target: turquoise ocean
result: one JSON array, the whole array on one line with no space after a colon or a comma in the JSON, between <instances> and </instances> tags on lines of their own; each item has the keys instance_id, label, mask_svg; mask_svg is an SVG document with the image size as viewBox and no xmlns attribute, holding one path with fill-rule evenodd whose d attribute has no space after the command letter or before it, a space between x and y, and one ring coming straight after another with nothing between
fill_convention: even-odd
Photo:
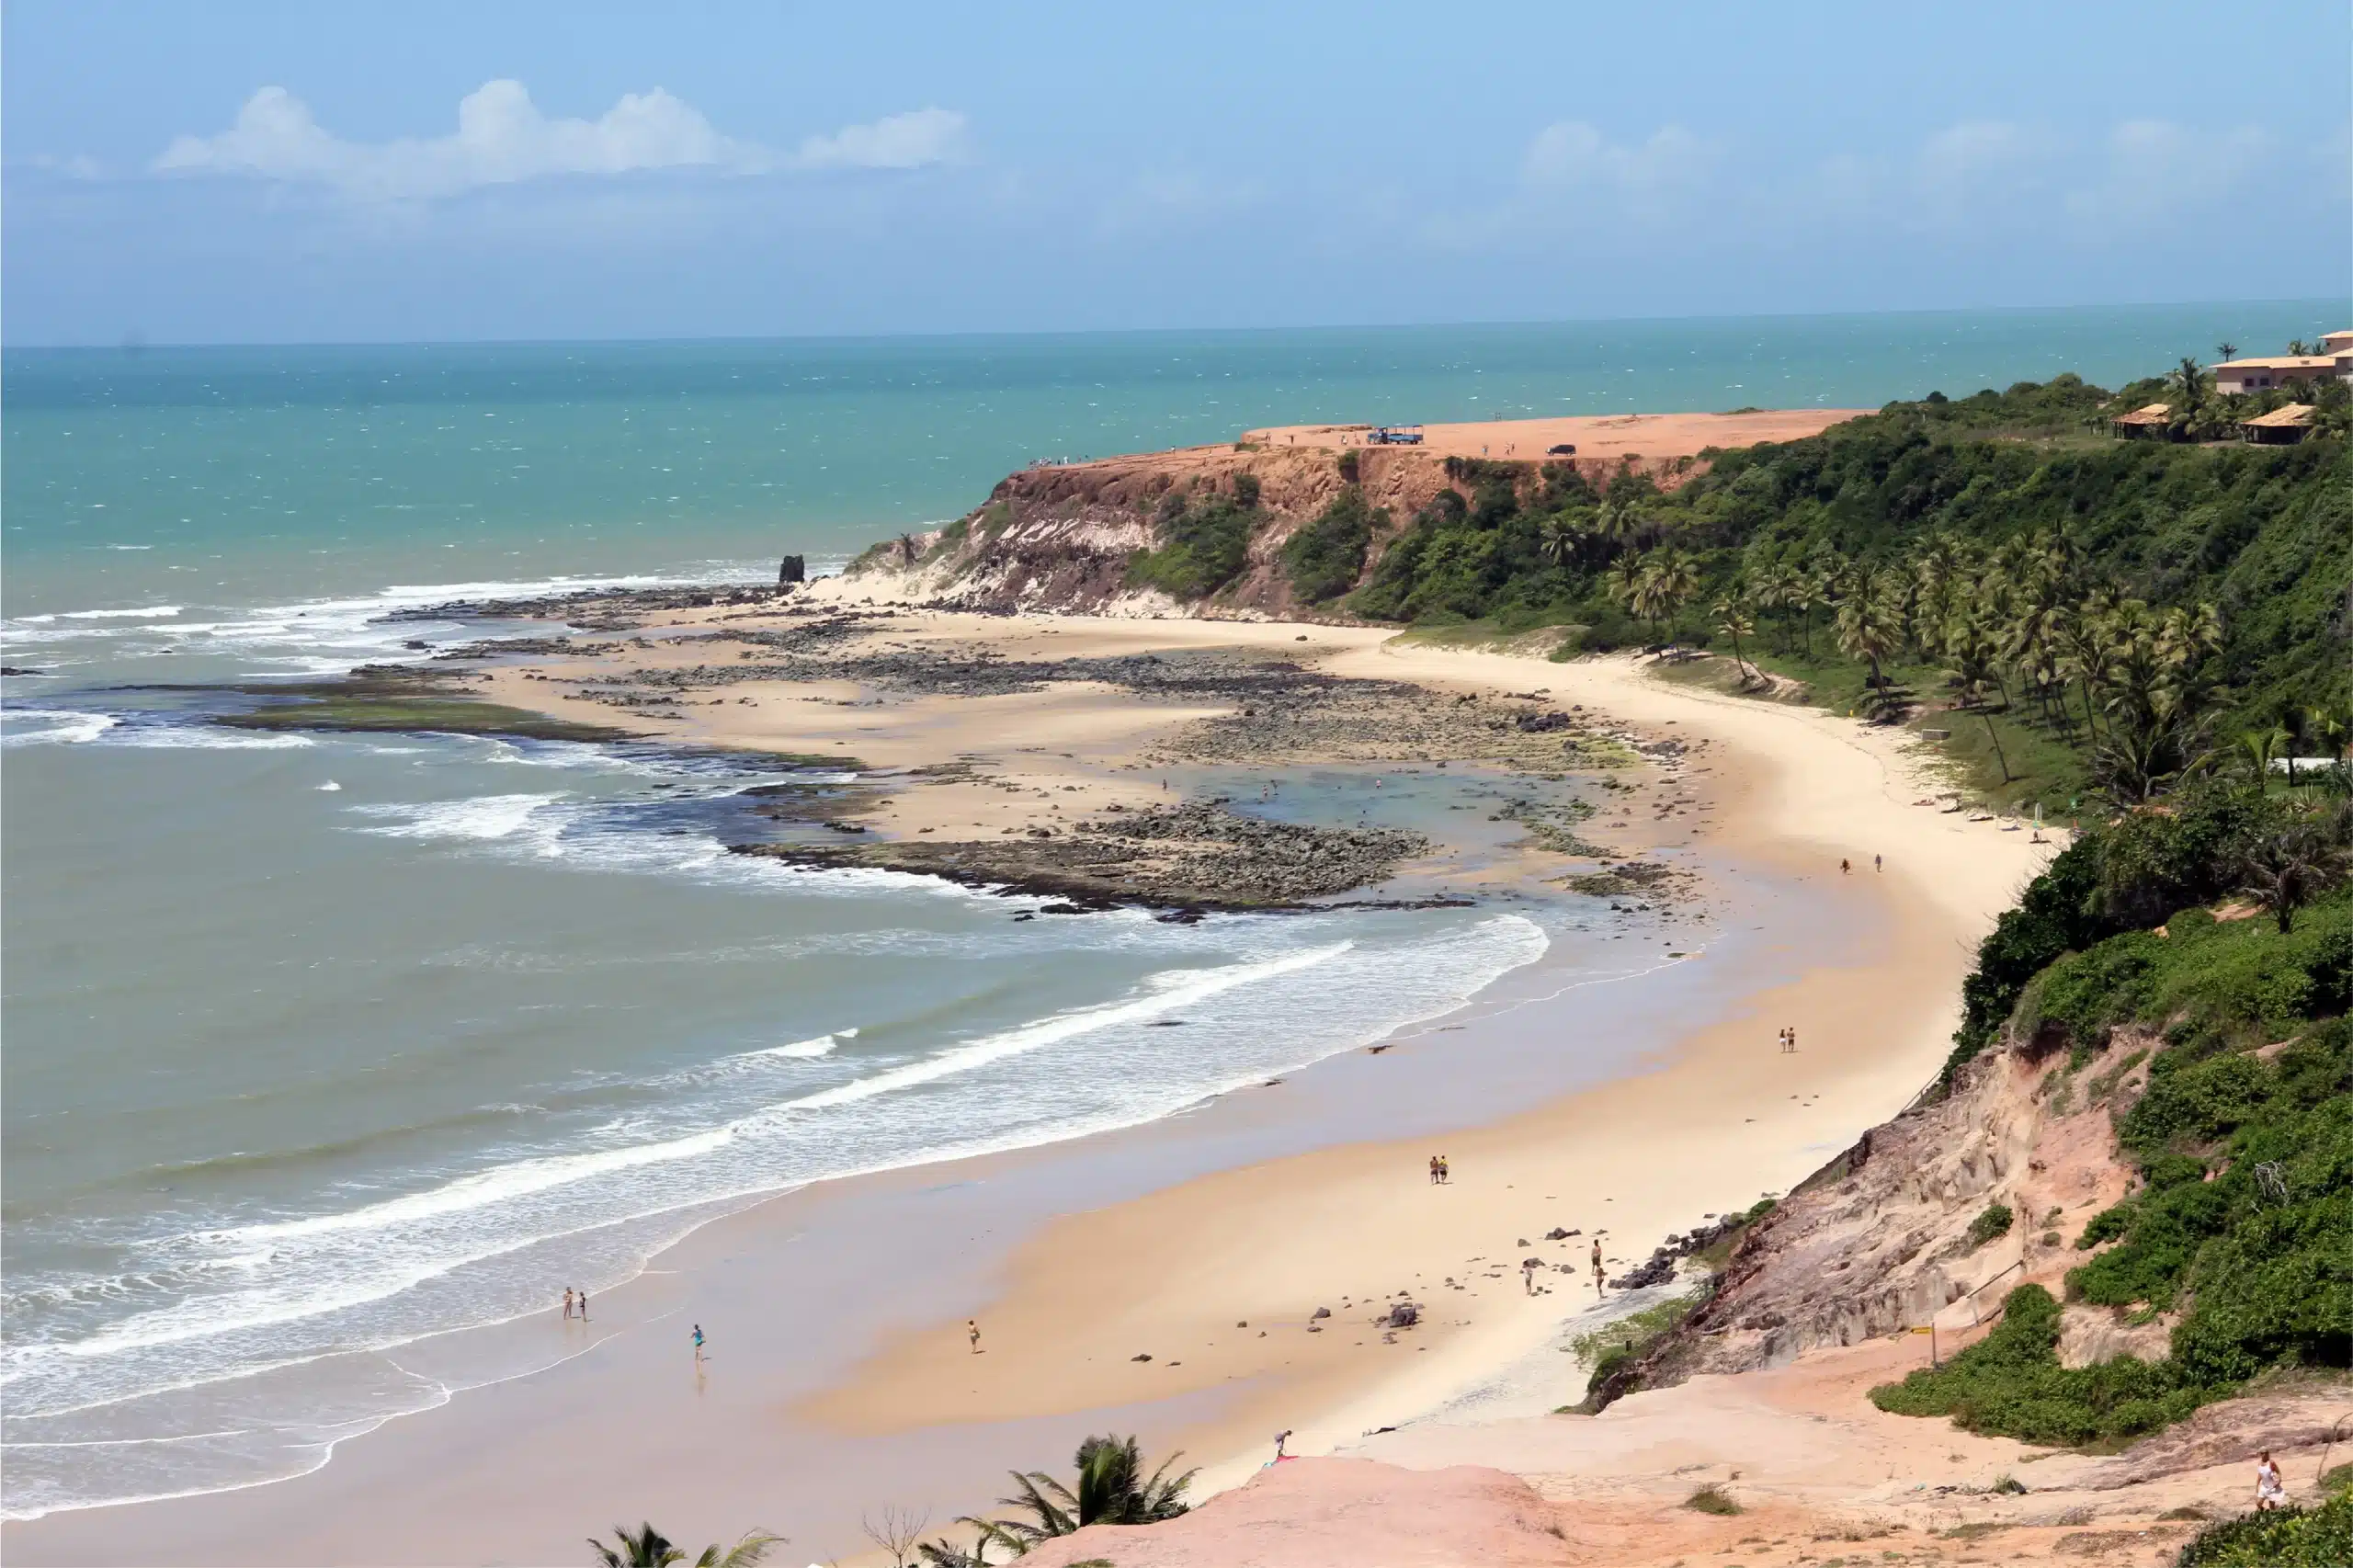
<instances>
[{"instance_id":1,"label":"turquoise ocean","mask_svg":"<svg viewBox=\"0 0 2353 1568\"><path fill-rule=\"evenodd\" d=\"M1412 420L1878 403L2075 372L2111 386L2229 340L2256 346L2340 326L2341 303L2295 302L1970 313L1255 333L667 344L6 351L0 360L0 658L12 671L0 720L0 1504L8 1517L268 1483L327 1463L337 1443L463 1392L415 1349L440 1336L549 1309L565 1283L608 1290L697 1223L803 1183L1137 1124L1440 1015L1539 959L1605 978L1630 962L1576 902L1157 922L1140 911L1013 923L1025 903L885 874L805 872L725 853L759 828L739 800L779 764L648 746L234 733L192 687L293 679L413 657L506 627L384 615L461 597L617 583L769 579L786 551L827 570L875 538L956 517L1025 462L1224 440L1254 424ZM1334 820L1459 806L1423 789L1353 793L1343 777L1324 791Z\"/></svg>"}]
</instances>

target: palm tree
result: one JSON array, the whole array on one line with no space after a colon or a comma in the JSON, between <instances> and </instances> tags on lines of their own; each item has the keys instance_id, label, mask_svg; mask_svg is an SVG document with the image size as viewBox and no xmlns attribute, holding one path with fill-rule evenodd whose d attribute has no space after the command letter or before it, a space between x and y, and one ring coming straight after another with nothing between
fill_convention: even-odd
<instances>
[{"instance_id":1,"label":"palm tree","mask_svg":"<svg viewBox=\"0 0 2353 1568\"><path fill-rule=\"evenodd\" d=\"M1985 682L1979 680L1970 682L1961 688L1961 698L1964 706L1974 708L1981 715L1987 728L1989 739L1995 749L2005 785L2014 780L1990 710L1983 699L1991 693Z\"/></svg>"},{"instance_id":2,"label":"palm tree","mask_svg":"<svg viewBox=\"0 0 2353 1568\"><path fill-rule=\"evenodd\" d=\"M2226 362L2235 358L2238 346L2226 340L2215 346L2219 362Z\"/></svg>"},{"instance_id":3,"label":"palm tree","mask_svg":"<svg viewBox=\"0 0 2353 1568\"><path fill-rule=\"evenodd\" d=\"M1563 566L1575 551L1582 531L1578 525L1565 515L1557 515L1545 519L1540 527L1539 550L1543 558L1555 566Z\"/></svg>"},{"instance_id":4,"label":"palm tree","mask_svg":"<svg viewBox=\"0 0 2353 1568\"><path fill-rule=\"evenodd\" d=\"M2058 642L2064 654L2064 670L2079 682L2088 730L2096 742L2098 729L2094 704L2095 691L2105 685L2112 660L2111 642L2101 596L2096 593L2060 618L2055 629Z\"/></svg>"},{"instance_id":5,"label":"palm tree","mask_svg":"<svg viewBox=\"0 0 2353 1568\"><path fill-rule=\"evenodd\" d=\"M2157 630L2157 647L2161 656L2175 671L2188 671L2221 648L2225 637L2216 607L2210 602L2191 607L2176 607L2166 611Z\"/></svg>"},{"instance_id":6,"label":"palm tree","mask_svg":"<svg viewBox=\"0 0 2353 1568\"><path fill-rule=\"evenodd\" d=\"M1643 572L1631 557L1622 555L1603 576L1603 586L1608 597L1632 615L1642 581Z\"/></svg>"},{"instance_id":7,"label":"palm tree","mask_svg":"<svg viewBox=\"0 0 2353 1568\"><path fill-rule=\"evenodd\" d=\"M2289 357L2303 357L2311 355L2315 351L2314 346L2300 338L2290 339L2285 350Z\"/></svg>"},{"instance_id":8,"label":"palm tree","mask_svg":"<svg viewBox=\"0 0 2353 1568\"><path fill-rule=\"evenodd\" d=\"M686 1561L685 1554L647 1521L635 1532L618 1525L613 1532L621 1548L618 1551L593 1538L589 1540L598 1568L667 1568ZM718 1544L708 1546L695 1561L694 1568L753 1568L763 1561L773 1545L780 1543L785 1538L759 1530L748 1532L722 1555Z\"/></svg>"},{"instance_id":9,"label":"palm tree","mask_svg":"<svg viewBox=\"0 0 2353 1568\"><path fill-rule=\"evenodd\" d=\"M1894 574L1884 572L1857 585L1839 606L1836 626L1839 647L1851 657L1865 659L1870 667L1869 685L1876 691L1883 690L1887 684L1881 663L1900 646L1904 636Z\"/></svg>"},{"instance_id":10,"label":"palm tree","mask_svg":"<svg viewBox=\"0 0 2353 1568\"><path fill-rule=\"evenodd\" d=\"M1718 619L1718 631L1731 640L1736 665L1740 670L1745 683L1762 678L1745 658L1742 638L1755 636L1755 625L1743 600L1732 597L1718 600L1712 610Z\"/></svg>"},{"instance_id":11,"label":"palm tree","mask_svg":"<svg viewBox=\"0 0 2353 1568\"><path fill-rule=\"evenodd\" d=\"M1597 531L1606 543L1619 550L1628 549L1648 528L1649 523L1631 485L1613 485L1609 494L1603 501L1597 517Z\"/></svg>"},{"instance_id":12,"label":"palm tree","mask_svg":"<svg viewBox=\"0 0 2353 1568\"><path fill-rule=\"evenodd\" d=\"M2211 383L2202 367L2192 357L2184 357L2167 378L2168 386L2177 395L2183 425L2194 426L2205 407Z\"/></svg>"},{"instance_id":13,"label":"palm tree","mask_svg":"<svg viewBox=\"0 0 2353 1568\"><path fill-rule=\"evenodd\" d=\"M1813 611L1828 602L1827 594L1830 578L1827 574L1794 569L1787 580L1784 602L1799 613L1803 652L1811 659L1811 623Z\"/></svg>"},{"instance_id":14,"label":"palm tree","mask_svg":"<svg viewBox=\"0 0 2353 1568\"><path fill-rule=\"evenodd\" d=\"M1136 1437L1091 1437L1079 1445L1074 1460L1077 1471L1075 1491L1042 1472L1012 1472L1017 1494L999 1500L1002 1506L1028 1511L1031 1519L995 1520L968 1517L961 1521L979 1529L983 1542L995 1541L1021 1555L1044 1540L1070 1534L1093 1524L1140 1525L1172 1518L1188 1511L1182 1496L1199 1470L1189 1470L1172 1477L1167 1472L1182 1455L1173 1455L1146 1479Z\"/></svg>"},{"instance_id":15,"label":"palm tree","mask_svg":"<svg viewBox=\"0 0 2353 1568\"><path fill-rule=\"evenodd\" d=\"M2239 750L2249 769L2256 794L2268 793L2268 780L2276 761L2288 748L2290 738L2285 727L2275 725L2268 731L2248 730L2240 736Z\"/></svg>"},{"instance_id":16,"label":"palm tree","mask_svg":"<svg viewBox=\"0 0 2353 1568\"><path fill-rule=\"evenodd\" d=\"M2118 804L2129 807L2143 804L2184 779L2207 769L2213 756L2207 745L2208 720L2200 710L2200 694L2194 688L2149 678L2138 664L2128 664L2120 673L2109 704L2112 723L2095 749L2092 772L2097 782Z\"/></svg>"},{"instance_id":17,"label":"palm tree","mask_svg":"<svg viewBox=\"0 0 2353 1568\"><path fill-rule=\"evenodd\" d=\"M2343 878L2349 858L2346 847L2326 838L2312 824L2294 824L2258 840L2248 853L2244 865L2245 891L2273 915L2279 934L2290 934L2295 911Z\"/></svg>"}]
</instances>

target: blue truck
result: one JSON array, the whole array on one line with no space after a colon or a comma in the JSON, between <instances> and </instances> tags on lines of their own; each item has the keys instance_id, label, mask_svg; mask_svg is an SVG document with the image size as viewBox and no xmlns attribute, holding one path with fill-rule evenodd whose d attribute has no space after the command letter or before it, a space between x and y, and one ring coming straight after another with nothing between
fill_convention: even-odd
<instances>
[{"instance_id":1,"label":"blue truck","mask_svg":"<svg viewBox=\"0 0 2353 1568\"><path fill-rule=\"evenodd\" d=\"M1367 435L1368 445L1393 445L1407 446L1422 444L1424 438L1422 427L1417 426L1375 427Z\"/></svg>"}]
</instances>

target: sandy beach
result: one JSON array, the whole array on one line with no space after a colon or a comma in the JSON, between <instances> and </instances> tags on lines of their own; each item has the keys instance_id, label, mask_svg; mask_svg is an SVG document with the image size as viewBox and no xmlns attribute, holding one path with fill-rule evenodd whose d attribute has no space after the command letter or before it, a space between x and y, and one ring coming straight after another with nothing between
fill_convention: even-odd
<instances>
[{"instance_id":1,"label":"sandy beach","mask_svg":"<svg viewBox=\"0 0 2353 1568\"><path fill-rule=\"evenodd\" d=\"M1554 1343L1596 1298L1582 1267L1597 1235L1614 1276L1668 1234L1787 1188L1913 1096L1941 1061L1971 945L2052 847L1924 805L1938 783L1898 732L1658 682L1627 658L1565 663L1418 645L1380 630L1247 622L983 617L903 611L860 634L926 659L979 642L1014 661L1238 650L1347 681L1411 683L1434 713L1539 693L1593 733L1682 746L1618 758L1619 795L1579 831L1617 855L1681 857L1710 870L1688 903L1628 921L1654 959L1620 1009L1554 984L1540 962L1454 1017L1160 1123L1021 1153L821 1185L716 1221L598 1302L598 1318L540 1368L351 1441L313 1475L253 1490L57 1516L7 1528L14 1562L540 1562L621 1515L714 1540L762 1524L795 1537L792 1554L852 1555L861 1508L919 1503L937 1521L988 1505L1006 1467L1060 1469L1079 1433L1137 1430L1154 1452L1185 1448L1206 1492L1246 1478L1286 1427L1295 1453L1324 1454L1437 1414L1528 1416L1575 1397L1579 1378ZM852 681L671 686L668 702L629 710L635 727L674 741L849 757L892 777L863 814L878 840L1006 835L1161 801L1165 780L1218 755L1197 741L1225 711L1076 680L978 697L883 691ZM586 658L513 656L490 670L485 696L571 719L608 718L595 693L714 660L708 634L777 625L755 611L687 612ZM1500 1062L1592 1055L1575 1092L1518 1092L1479 1079L1485 1050ZM1402 1291L1425 1307L1423 1327L1387 1337L1369 1321ZM678 1346L689 1323L714 1329L712 1367L686 1381ZM1557 873L1563 858L1532 853L1492 877ZM1497 767L1513 766L1522 732L1491 724ZM1426 1160L1443 1152L1453 1180L1433 1187ZM1577 1082L1557 1061L1530 1082Z\"/></svg>"},{"instance_id":2,"label":"sandy beach","mask_svg":"<svg viewBox=\"0 0 2353 1568\"><path fill-rule=\"evenodd\" d=\"M1579 460L1643 459L1652 461L1695 456L1711 448L1729 449L1802 439L1850 418L1872 412L1867 409L1749 410L1740 412L1620 415L1431 424L1418 427L1424 437L1416 449L1440 456L1482 457L1525 461L1540 460L1558 445L1573 446ZM1274 447L1363 448L1372 427L1358 424L1268 426L1246 432L1242 440Z\"/></svg>"}]
</instances>

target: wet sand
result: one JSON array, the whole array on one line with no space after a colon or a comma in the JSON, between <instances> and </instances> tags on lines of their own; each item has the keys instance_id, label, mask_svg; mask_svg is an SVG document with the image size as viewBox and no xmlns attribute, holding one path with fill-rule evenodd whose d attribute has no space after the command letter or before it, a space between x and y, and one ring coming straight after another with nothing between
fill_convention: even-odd
<instances>
[{"instance_id":1,"label":"wet sand","mask_svg":"<svg viewBox=\"0 0 2353 1568\"><path fill-rule=\"evenodd\" d=\"M1711 887L1709 922L1636 920L1625 931L1670 969L1583 992L1541 961L1381 1053L1355 1052L1154 1125L1010 1155L826 1184L713 1222L598 1302L592 1330L533 1322L501 1330L572 1358L355 1440L313 1476L246 1492L67 1515L7 1528L11 1562L528 1562L571 1559L586 1532L648 1516L693 1546L761 1524L795 1537L787 1556L853 1552L858 1509L908 1502L945 1517L988 1504L1006 1467L1060 1469L1086 1430L1138 1430L1154 1450L1185 1446L1214 1486L1250 1473L1277 1426L1310 1453L1483 1396L1574 1398L1574 1378L1529 1365L1592 1296L1576 1273L1540 1275L1550 1294L1527 1295L1516 1263L1529 1252L1574 1263L1605 1226L1615 1273L1700 1217L1787 1187L1910 1096L1941 1060L1967 949L2045 852L1995 829L1912 805L1931 788L1893 737L1822 715L1657 685L1620 660L1561 665L1392 644L1380 633L1313 629L1332 670L1491 694L1532 688L1696 744L1680 778L1628 802L1620 842L1698 849ZM824 706L783 690L726 707L732 739L805 753L853 736L868 761L1031 748L1046 778L1105 792L1152 790L1139 759L1186 716L1055 690L1062 710L983 717ZM998 623L999 634L1294 643L1300 629L1194 622ZM1400 1288L1428 1307L1427 1324L1385 1344L1364 1319ZM512 674L498 695L552 709L551 686ZM978 794L931 796L938 820L1001 804ZM697 1377L685 1337L692 1322L711 1332L711 1361ZM1449 1154L1454 1182L1430 1187L1425 1160ZM677 724L720 739L717 705ZM961 1324L978 1314L986 1354L970 1354ZM1774 1030L1798 1027L1802 1051L1779 1053ZM1587 1233L1561 1244L1536 1241L1555 1225Z\"/></svg>"}]
</instances>

